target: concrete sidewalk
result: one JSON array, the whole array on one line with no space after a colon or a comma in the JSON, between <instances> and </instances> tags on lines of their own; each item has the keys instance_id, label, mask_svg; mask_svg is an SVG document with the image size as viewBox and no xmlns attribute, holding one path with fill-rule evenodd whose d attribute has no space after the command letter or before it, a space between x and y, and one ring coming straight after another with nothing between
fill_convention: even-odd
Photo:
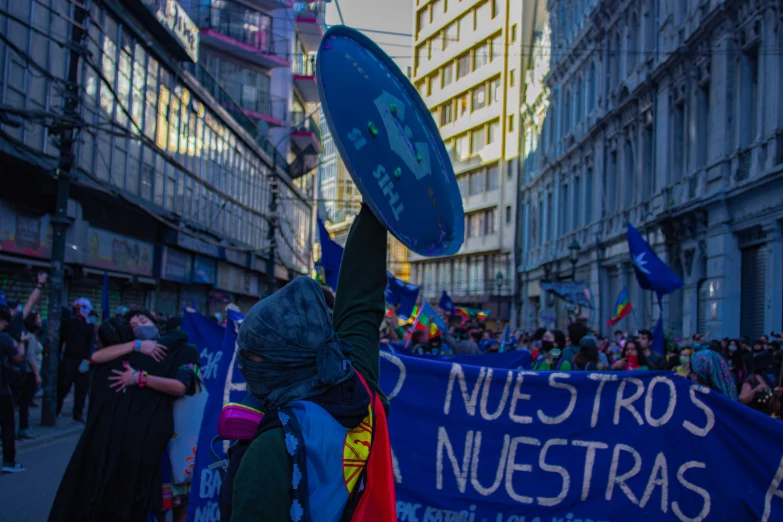
<instances>
[{"instance_id":1,"label":"concrete sidewalk","mask_svg":"<svg viewBox=\"0 0 783 522\"><path fill-rule=\"evenodd\" d=\"M17 440L16 445L17 452L22 453L68 436L79 433L84 429L83 425L73 423L72 417L73 403L73 394L71 393L65 398L62 414L62 418L57 419L56 426L41 426L41 418L43 402L43 398L36 398L35 402L40 406L37 408L31 408L30 413L30 425L32 429L39 437L33 439Z\"/></svg>"}]
</instances>

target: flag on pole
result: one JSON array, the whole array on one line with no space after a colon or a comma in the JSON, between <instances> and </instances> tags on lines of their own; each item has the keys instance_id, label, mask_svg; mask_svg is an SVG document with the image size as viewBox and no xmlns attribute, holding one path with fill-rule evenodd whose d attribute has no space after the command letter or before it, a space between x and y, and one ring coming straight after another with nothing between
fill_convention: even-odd
<instances>
[{"instance_id":1,"label":"flag on pole","mask_svg":"<svg viewBox=\"0 0 783 522\"><path fill-rule=\"evenodd\" d=\"M683 287L683 282L654 252L650 246L630 222L628 223L627 238L628 246L636 278L641 288L655 292L659 306L659 317L653 332L653 337L651 349L659 354L663 354L665 350L663 323L662 297Z\"/></svg>"},{"instance_id":2,"label":"flag on pole","mask_svg":"<svg viewBox=\"0 0 783 522\"><path fill-rule=\"evenodd\" d=\"M425 301L419 309L419 313L414 324L414 329L426 331L429 337L435 337L439 331L446 332L448 328L446 324L432 305Z\"/></svg>"},{"instance_id":3,"label":"flag on pole","mask_svg":"<svg viewBox=\"0 0 783 522\"><path fill-rule=\"evenodd\" d=\"M329 287L336 292L340 267L344 250L339 244L332 240L322 220L318 218L319 240L321 247L321 254L320 265L324 272L323 277Z\"/></svg>"},{"instance_id":4,"label":"flag on pole","mask_svg":"<svg viewBox=\"0 0 783 522\"><path fill-rule=\"evenodd\" d=\"M510 328L507 324L503 331L500 347L499 348L499 352L503 352L510 347L512 343L511 340L511 333Z\"/></svg>"},{"instance_id":5,"label":"flag on pole","mask_svg":"<svg viewBox=\"0 0 783 522\"><path fill-rule=\"evenodd\" d=\"M454 312L454 306L453 302L448 293L444 290L440 299L439 303L439 307L446 313L450 314Z\"/></svg>"},{"instance_id":6,"label":"flag on pole","mask_svg":"<svg viewBox=\"0 0 783 522\"><path fill-rule=\"evenodd\" d=\"M623 288L616 300L613 310L613 316L606 324L606 326L611 326L627 316L632 311L632 305L629 299L627 288Z\"/></svg>"}]
</instances>

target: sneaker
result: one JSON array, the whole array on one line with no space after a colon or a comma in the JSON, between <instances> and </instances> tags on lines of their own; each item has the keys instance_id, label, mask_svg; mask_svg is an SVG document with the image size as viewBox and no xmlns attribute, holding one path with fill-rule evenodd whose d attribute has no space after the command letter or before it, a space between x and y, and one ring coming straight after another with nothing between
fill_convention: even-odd
<instances>
[{"instance_id":1,"label":"sneaker","mask_svg":"<svg viewBox=\"0 0 783 522\"><path fill-rule=\"evenodd\" d=\"M26 471L24 467L20 464L16 463L16 464L7 463L3 462L2 472L7 473L17 473Z\"/></svg>"},{"instance_id":2,"label":"sneaker","mask_svg":"<svg viewBox=\"0 0 783 522\"><path fill-rule=\"evenodd\" d=\"M27 428L19 431L19 438L24 439L33 439L37 438L37 435L29 428Z\"/></svg>"}]
</instances>

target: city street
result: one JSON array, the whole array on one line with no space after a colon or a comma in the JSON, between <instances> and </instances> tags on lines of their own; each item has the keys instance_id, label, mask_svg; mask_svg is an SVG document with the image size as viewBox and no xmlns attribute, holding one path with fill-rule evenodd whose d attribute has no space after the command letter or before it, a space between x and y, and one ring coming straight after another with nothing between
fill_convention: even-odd
<instances>
[{"instance_id":1,"label":"city street","mask_svg":"<svg viewBox=\"0 0 783 522\"><path fill-rule=\"evenodd\" d=\"M79 439L80 434L76 433L43 445L25 449L23 444L18 447L18 461L26 467L27 472L15 474L3 474L0 478L0 522L46 522L59 483L73 451Z\"/></svg>"}]
</instances>

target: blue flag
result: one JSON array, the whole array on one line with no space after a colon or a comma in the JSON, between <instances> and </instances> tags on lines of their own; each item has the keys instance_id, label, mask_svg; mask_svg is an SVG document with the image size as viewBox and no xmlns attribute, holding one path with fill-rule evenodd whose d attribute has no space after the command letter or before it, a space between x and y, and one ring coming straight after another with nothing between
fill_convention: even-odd
<instances>
[{"instance_id":1,"label":"blue flag","mask_svg":"<svg viewBox=\"0 0 783 522\"><path fill-rule=\"evenodd\" d=\"M325 227L324 223L319 217L318 221L319 235L319 241L321 245L321 257L320 264L323 269L325 282L331 288L336 291L340 267L344 249L340 245L333 241Z\"/></svg>"},{"instance_id":2,"label":"blue flag","mask_svg":"<svg viewBox=\"0 0 783 522\"><path fill-rule=\"evenodd\" d=\"M665 351L665 343L663 327L663 321L662 296L670 293L683 287L683 281L664 263L657 256L652 249L630 222L628 222L627 238L629 250L637 280L641 288L656 292L659 308L659 317L654 329L651 350L663 355Z\"/></svg>"},{"instance_id":3,"label":"blue flag","mask_svg":"<svg viewBox=\"0 0 783 522\"><path fill-rule=\"evenodd\" d=\"M110 317L109 300L109 279L108 272L104 272L103 282L102 297L101 301L102 317L103 322L107 321Z\"/></svg>"},{"instance_id":4,"label":"blue flag","mask_svg":"<svg viewBox=\"0 0 783 522\"><path fill-rule=\"evenodd\" d=\"M444 290L440 299L439 303L439 307L446 313L451 314L454 310L454 306L453 302L448 293Z\"/></svg>"},{"instance_id":5,"label":"blue flag","mask_svg":"<svg viewBox=\"0 0 783 522\"><path fill-rule=\"evenodd\" d=\"M652 249L630 222L628 222L627 239L629 251L637 280L641 288L653 291L658 294L665 295L683 287L683 281L656 255Z\"/></svg>"},{"instance_id":6,"label":"blue flag","mask_svg":"<svg viewBox=\"0 0 783 522\"><path fill-rule=\"evenodd\" d=\"M385 293L386 303L391 306L398 306L396 312L399 317L403 319L409 318L413 312L413 309L419 296L420 290L418 286L405 282L395 277L387 270L387 285Z\"/></svg>"}]
</instances>

